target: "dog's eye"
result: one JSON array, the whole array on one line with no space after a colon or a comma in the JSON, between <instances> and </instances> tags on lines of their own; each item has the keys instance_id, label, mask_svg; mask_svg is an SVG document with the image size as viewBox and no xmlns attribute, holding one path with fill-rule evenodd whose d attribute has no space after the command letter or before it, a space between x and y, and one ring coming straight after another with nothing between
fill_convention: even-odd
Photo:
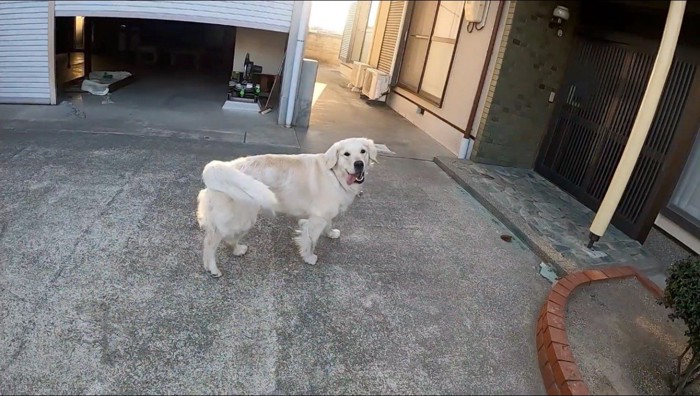
<instances>
[{"instance_id":1,"label":"dog's eye","mask_svg":"<svg viewBox=\"0 0 700 396\"><path fill-rule=\"evenodd\" d=\"M366 150L362 149L361 151L361 155L362 154L366 153Z\"/></svg>"},{"instance_id":2,"label":"dog's eye","mask_svg":"<svg viewBox=\"0 0 700 396\"><path fill-rule=\"evenodd\" d=\"M344 155L346 156L350 156L350 153L349 152L345 152Z\"/></svg>"}]
</instances>

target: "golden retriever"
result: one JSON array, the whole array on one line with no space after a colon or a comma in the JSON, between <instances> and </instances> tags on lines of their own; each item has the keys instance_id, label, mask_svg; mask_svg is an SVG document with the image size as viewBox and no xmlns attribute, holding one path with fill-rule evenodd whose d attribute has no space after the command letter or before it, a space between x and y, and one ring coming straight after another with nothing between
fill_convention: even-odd
<instances>
[{"instance_id":1,"label":"golden retriever","mask_svg":"<svg viewBox=\"0 0 700 396\"><path fill-rule=\"evenodd\" d=\"M299 229L294 240L304 261L309 264L315 264L318 258L314 251L321 233L330 238L339 238L341 231L332 228L332 221L340 214L346 211L359 194L369 167L377 162L377 152L373 140L365 138L349 138L334 143L325 153L284 155L280 154L268 154L244 157L227 162L215 160L208 163L203 170L202 177L205 187L198 194L197 218L200 228L204 230L203 255L204 266L215 278L222 275L216 263L216 251L221 241L232 247L234 256L246 254L247 246L239 243L244 235L254 226L261 211L288 215L298 219Z\"/></svg>"}]
</instances>

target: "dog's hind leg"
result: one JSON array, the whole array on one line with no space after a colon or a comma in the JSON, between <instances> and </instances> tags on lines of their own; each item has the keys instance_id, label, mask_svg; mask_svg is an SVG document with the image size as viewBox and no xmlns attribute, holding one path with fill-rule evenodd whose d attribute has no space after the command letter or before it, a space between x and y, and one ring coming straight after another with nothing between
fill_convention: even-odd
<instances>
[{"instance_id":1,"label":"dog's hind leg","mask_svg":"<svg viewBox=\"0 0 700 396\"><path fill-rule=\"evenodd\" d=\"M215 277L220 277L222 274L218 268L216 262L216 251L223 237L216 231L211 229L207 229L205 235L203 243L203 263L205 268Z\"/></svg>"},{"instance_id":2,"label":"dog's hind leg","mask_svg":"<svg viewBox=\"0 0 700 396\"><path fill-rule=\"evenodd\" d=\"M246 235L244 234L239 234L234 236L225 238L224 240L226 244L232 248L234 256L242 256L248 251L248 246L243 244L239 244L240 240Z\"/></svg>"},{"instance_id":3,"label":"dog's hind leg","mask_svg":"<svg viewBox=\"0 0 700 396\"><path fill-rule=\"evenodd\" d=\"M332 228L332 222L328 220L327 224L324 229L324 235L329 238L334 239L336 239L340 237L340 230Z\"/></svg>"},{"instance_id":4,"label":"dog's hind leg","mask_svg":"<svg viewBox=\"0 0 700 396\"><path fill-rule=\"evenodd\" d=\"M306 263L314 265L317 262L318 258L314 253L318 239L328 223L324 218L314 216L308 219L304 219L299 221L300 228L299 233L294 239L298 246L300 254Z\"/></svg>"}]
</instances>

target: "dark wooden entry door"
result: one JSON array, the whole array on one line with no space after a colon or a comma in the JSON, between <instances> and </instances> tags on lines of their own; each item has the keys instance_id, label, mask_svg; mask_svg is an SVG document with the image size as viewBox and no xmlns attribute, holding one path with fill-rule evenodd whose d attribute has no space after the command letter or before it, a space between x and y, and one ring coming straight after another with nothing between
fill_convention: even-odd
<instances>
[{"instance_id":1,"label":"dark wooden entry door","mask_svg":"<svg viewBox=\"0 0 700 396\"><path fill-rule=\"evenodd\" d=\"M593 210L597 210L607 190L629 136L653 66L655 52L628 45L599 39L579 37L562 88L559 93L555 111L536 163L536 170ZM696 75L696 63L676 59L673 64L657 111L643 149L612 223L632 238L643 241L652 225L659 205L653 201L657 196L668 164L669 154L683 122L684 112Z\"/></svg>"}]
</instances>

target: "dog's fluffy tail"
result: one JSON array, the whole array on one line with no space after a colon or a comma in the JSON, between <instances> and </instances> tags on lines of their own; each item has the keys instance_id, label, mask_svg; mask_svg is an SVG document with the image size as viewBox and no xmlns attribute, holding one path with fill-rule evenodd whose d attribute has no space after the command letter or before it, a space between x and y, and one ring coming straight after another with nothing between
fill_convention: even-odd
<instances>
[{"instance_id":1,"label":"dog's fluffy tail","mask_svg":"<svg viewBox=\"0 0 700 396\"><path fill-rule=\"evenodd\" d=\"M204 168L202 175L203 182L207 188L222 192L234 200L249 202L260 206L269 212L274 213L277 202L275 194L271 191L267 185L239 171L228 163L214 160L207 164Z\"/></svg>"}]
</instances>

